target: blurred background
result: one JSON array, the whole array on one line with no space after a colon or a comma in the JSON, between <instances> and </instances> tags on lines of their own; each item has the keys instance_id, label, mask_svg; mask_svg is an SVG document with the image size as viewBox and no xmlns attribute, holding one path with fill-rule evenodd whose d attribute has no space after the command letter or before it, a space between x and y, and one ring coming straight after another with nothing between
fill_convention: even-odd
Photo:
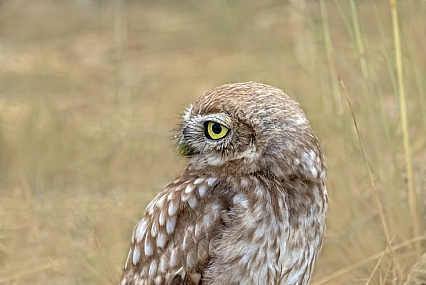
<instances>
[{"instance_id":1,"label":"blurred background","mask_svg":"<svg viewBox=\"0 0 426 285\"><path fill-rule=\"evenodd\" d=\"M1 62L0 271L0 284L113 284L118 282L128 251L131 233L150 199L170 181L180 174L186 161L176 157L172 132L186 106L213 87L229 82L256 81L279 87L302 105L324 149L328 168L329 210L326 241L313 278L313 284L402 284L412 265L426 248L426 1L400 1L393 16L389 1L98 1L1 1ZM372 175L370 179L350 110L338 75L343 79L351 103ZM404 127L400 110L408 110L408 128ZM404 136L408 138L410 153L405 152ZM394 34L398 29L401 37L394 42ZM401 65L397 65L396 54L401 56ZM374 198L379 197L382 212ZM406 100L399 100L402 91Z\"/></svg>"}]
</instances>

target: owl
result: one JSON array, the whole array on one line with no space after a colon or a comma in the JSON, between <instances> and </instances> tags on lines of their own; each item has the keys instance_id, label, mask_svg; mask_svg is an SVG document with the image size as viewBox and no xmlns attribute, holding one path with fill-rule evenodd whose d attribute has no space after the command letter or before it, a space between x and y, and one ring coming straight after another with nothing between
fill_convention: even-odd
<instances>
[{"instance_id":1,"label":"owl","mask_svg":"<svg viewBox=\"0 0 426 285\"><path fill-rule=\"evenodd\" d=\"M328 200L325 182L326 178L326 169L321 148L304 113L297 103L278 88L254 82L225 84L215 88L200 97L184 114L178 137L178 153L187 159L187 165L181 175L163 189L148 205L145 213L133 231L130 249L119 285L183 284L228 285L293 284L308 285L322 246Z\"/></svg>"}]
</instances>

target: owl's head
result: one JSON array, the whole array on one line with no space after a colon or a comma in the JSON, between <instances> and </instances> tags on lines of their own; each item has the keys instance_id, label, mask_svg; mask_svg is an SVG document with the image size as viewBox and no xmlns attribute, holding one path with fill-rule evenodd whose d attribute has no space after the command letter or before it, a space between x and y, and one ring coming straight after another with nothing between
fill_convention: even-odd
<instances>
[{"instance_id":1,"label":"owl's head","mask_svg":"<svg viewBox=\"0 0 426 285\"><path fill-rule=\"evenodd\" d=\"M217 87L200 97L195 103L187 109L183 118L178 149L179 155L189 157L189 166L192 170L208 173L217 173L219 169L221 173L232 175L239 175L260 173L268 176L273 175L278 177L301 174L305 176L317 176L323 167L322 154L317 140L304 113L297 103L289 97L280 89L263 84L251 82L224 85Z\"/></svg>"}]
</instances>

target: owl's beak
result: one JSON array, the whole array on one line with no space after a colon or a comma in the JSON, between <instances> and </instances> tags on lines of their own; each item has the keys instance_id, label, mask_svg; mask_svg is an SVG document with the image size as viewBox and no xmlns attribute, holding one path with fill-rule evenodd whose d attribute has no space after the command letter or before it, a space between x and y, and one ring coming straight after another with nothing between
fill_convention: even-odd
<instances>
[{"instance_id":1,"label":"owl's beak","mask_svg":"<svg viewBox=\"0 0 426 285\"><path fill-rule=\"evenodd\" d=\"M195 154L195 152L193 148L191 148L184 137L184 135L182 135L178 143L178 150L177 148L178 156L181 157L188 157L194 154Z\"/></svg>"}]
</instances>

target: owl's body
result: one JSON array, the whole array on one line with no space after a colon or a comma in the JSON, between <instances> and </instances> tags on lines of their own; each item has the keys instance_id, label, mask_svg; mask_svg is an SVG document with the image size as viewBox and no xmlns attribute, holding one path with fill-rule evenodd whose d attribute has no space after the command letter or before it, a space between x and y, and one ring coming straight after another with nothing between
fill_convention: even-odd
<instances>
[{"instance_id":1,"label":"owl's body","mask_svg":"<svg viewBox=\"0 0 426 285\"><path fill-rule=\"evenodd\" d=\"M207 93L185 112L179 144L179 154L189 157L188 165L180 176L155 197L146 209L146 213L133 232L130 251L120 285L177 284L201 284L205 285L232 284L271 284L276 285L293 284L303 285L308 284L321 248L327 207L327 194L325 184L326 171L320 146L303 112L298 105L279 89L259 83L247 82L220 86Z\"/></svg>"}]
</instances>

